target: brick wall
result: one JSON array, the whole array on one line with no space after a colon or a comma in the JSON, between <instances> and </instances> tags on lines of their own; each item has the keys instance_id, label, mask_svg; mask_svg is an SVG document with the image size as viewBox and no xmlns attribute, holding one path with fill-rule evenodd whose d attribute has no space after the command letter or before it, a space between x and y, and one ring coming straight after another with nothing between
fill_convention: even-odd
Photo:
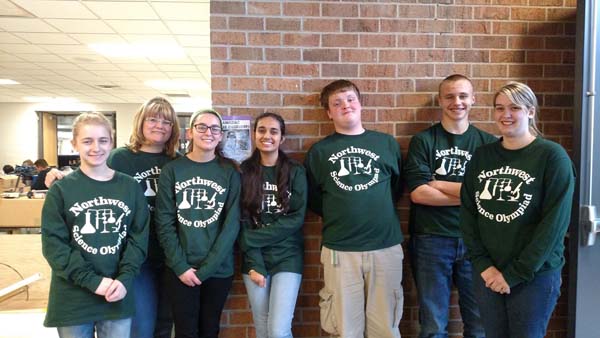
<instances>
[{"instance_id":1,"label":"brick wall","mask_svg":"<svg viewBox=\"0 0 600 338\"><path fill-rule=\"evenodd\" d=\"M575 0L440 0L358 1L215 1L211 1L212 86L214 107L228 115L256 115L265 111L281 113L289 124L289 135L285 147L299 159L314 142L333 131L333 127L318 104L318 92L326 83L339 78L347 78L357 83L363 93L363 117L366 127L395 135L404 153L412 135L438 120L440 115L435 100L438 82L445 76L458 72L471 77L475 83L477 104L470 117L479 126L494 132L496 126L490 121L493 92L509 79L527 82L539 96L541 128L547 137L560 143L570 150L572 146L572 130L575 47ZM314 214L308 214L305 225L306 245L304 279L298 301L294 324L295 337L327 337L319 328L318 292L322 284L322 270L319 263L320 221ZM223 337L254 337L251 315L243 286L238 274L223 317ZM411 274L405 261L405 306L401 329L402 337L416 337L418 330L418 306ZM548 338L566 337L567 299L562 296L549 326ZM453 293L450 329L451 337L461 337L461 323L455 295ZM408 202L406 198L399 204L402 226L406 234Z\"/></svg>"}]
</instances>

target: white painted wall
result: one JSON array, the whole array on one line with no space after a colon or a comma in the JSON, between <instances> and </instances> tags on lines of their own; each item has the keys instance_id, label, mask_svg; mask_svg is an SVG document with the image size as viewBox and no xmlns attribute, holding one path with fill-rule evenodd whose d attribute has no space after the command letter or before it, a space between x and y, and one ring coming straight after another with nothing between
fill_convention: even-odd
<instances>
[{"instance_id":1,"label":"white painted wall","mask_svg":"<svg viewBox=\"0 0 600 338\"><path fill-rule=\"evenodd\" d=\"M36 111L58 111L62 112L69 111L116 111L116 146L122 146L128 141L132 126L133 115L141 104L79 104L75 105L71 104L67 107L54 105L34 103L0 103L0 167L5 164L21 164L23 160L28 159L35 161L38 157L38 121Z\"/></svg>"}]
</instances>

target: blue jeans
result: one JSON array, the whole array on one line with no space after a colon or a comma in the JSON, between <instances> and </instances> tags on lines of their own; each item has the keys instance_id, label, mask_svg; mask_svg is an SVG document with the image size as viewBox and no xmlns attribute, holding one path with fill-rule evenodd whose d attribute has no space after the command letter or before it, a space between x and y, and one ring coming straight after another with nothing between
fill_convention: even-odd
<instances>
[{"instance_id":1,"label":"blue jeans","mask_svg":"<svg viewBox=\"0 0 600 338\"><path fill-rule=\"evenodd\" d=\"M147 261L142 265L139 275L134 279L135 301L136 313L132 319L131 334L131 338L170 338L173 324L171 315L169 299L166 295L166 288L163 274L165 268L161 267L156 267Z\"/></svg>"},{"instance_id":2,"label":"blue jeans","mask_svg":"<svg viewBox=\"0 0 600 338\"><path fill-rule=\"evenodd\" d=\"M487 338L544 338L547 325L560 293L561 277L560 270L545 272L535 277L532 281L519 284L513 287L510 294L505 295L494 292L485 286L483 279L479 276L475 276L474 291L478 301Z\"/></svg>"},{"instance_id":3,"label":"blue jeans","mask_svg":"<svg viewBox=\"0 0 600 338\"><path fill-rule=\"evenodd\" d=\"M433 235L412 235L411 240L411 252L413 273L418 293L419 306L420 338L448 338L448 327L450 298L453 282L457 289L459 296L459 307L463 322L463 337L468 338L476 338L485 337L476 301L473 294L472 271L472 266L470 261L466 259L466 248L462 239Z\"/></svg>"},{"instance_id":4,"label":"blue jeans","mask_svg":"<svg viewBox=\"0 0 600 338\"><path fill-rule=\"evenodd\" d=\"M126 319L98 321L79 325L60 327L57 328L58 332L60 338L90 338L94 337L94 327L98 338L128 338L130 334L131 322L131 318L126 318Z\"/></svg>"},{"instance_id":5,"label":"blue jeans","mask_svg":"<svg viewBox=\"0 0 600 338\"><path fill-rule=\"evenodd\" d=\"M267 277L266 285L263 289L254 283L247 274L243 274L243 279L249 299L253 316L257 338L292 338L291 326L295 308L296 301L302 278L301 274L289 272L280 272Z\"/></svg>"}]
</instances>

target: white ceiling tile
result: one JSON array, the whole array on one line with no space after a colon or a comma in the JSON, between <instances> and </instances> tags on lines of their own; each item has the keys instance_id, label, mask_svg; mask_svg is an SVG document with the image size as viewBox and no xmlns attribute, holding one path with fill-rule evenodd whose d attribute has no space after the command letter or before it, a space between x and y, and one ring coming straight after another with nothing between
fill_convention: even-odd
<instances>
[{"instance_id":1,"label":"white ceiling tile","mask_svg":"<svg viewBox=\"0 0 600 338\"><path fill-rule=\"evenodd\" d=\"M41 67L35 64L26 62L3 62L1 67L6 67L10 69L29 70L37 70L41 68Z\"/></svg>"},{"instance_id":2,"label":"white ceiling tile","mask_svg":"<svg viewBox=\"0 0 600 338\"><path fill-rule=\"evenodd\" d=\"M84 70L65 70L67 71L62 71L61 74L69 78L78 80L89 79L96 79L97 77L96 75L88 71Z\"/></svg>"},{"instance_id":3,"label":"white ceiling tile","mask_svg":"<svg viewBox=\"0 0 600 338\"><path fill-rule=\"evenodd\" d=\"M210 5L207 3L194 3L182 2L168 3L154 2L152 5L162 19L167 20L202 20L210 14Z\"/></svg>"},{"instance_id":4,"label":"white ceiling tile","mask_svg":"<svg viewBox=\"0 0 600 338\"><path fill-rule=\"evenodd\" d=\"M1 55L0 53L0 64L4 62L24 62L25 60L15 55L10 54L6 54L2 53ZM2 76L6 76L5 74Z\"/></svg>"},{"instance_id":5,"label":"white ceiling tile","mask_svg":"<svg viewBox=\"0 0 600 338\"><path fill-rule=\"evenodd\" d=\"M57 30L51 26L47 24L41 20L36 18L20 18L0 17L0 28L6 31L15 32L57 32Z\"/></svg>"},{"instance_id":6,"label":"white ceiling tile","mask_svg":"<svg viewBox=\"0 0 600 338\"><path fill-rule=\"evenodd\" d=\"M84 44L101 43L126 43L126 41L117 34L69 34L71 37Z\"/></svg>"},{"instance_id":7,"label":"white ceiling tile","mask_svg":"<svg viewBox=\"0 0 600 338\"><path fill-rule=\"evenodd\" d=\"M209 36L201 35L177 35L176 37L177 39L183 47L204 47L202 48L210 49L210 38Z\"/></svg>"},{"instance_id":8,"label":"white ceiling tile","mask_svg":"<svg viewBox=\"0 0 600 338\"><path fill-rule=\"evenodd\" d=\"M157 67L160 65L188 65L193 66L194 64L189 58L181 59L173 60L175 59L166 59L154 58L150 58L150 59Z\"/></svg>"},{"instance_id":9,"label":"white ceiling tile","mask_svg":"<svg viewBox=\"0 0 600 338\"><path fill-rule=\"evenodd\" d=\"M166 21L166 24L169 28L173 34L182 35L204 35L208 36L210 33L210 25L209 21Z\"/></svg>"},{"instance_id":10,"label":"white ceiling tile","mask_svg":"<svg viewBox=\"0 0 600 338\"><path fill-rule=\"evenodd\" d=\"M148 62L144 64L140 63L120 63L116 64L116 66L125 71L158 71L158 68L153 64Z\"/></svg>"},{"instance_id":11,"label":"white ceiling tile","mask_svg":"<svg viewBox=\"0 0 600 338\"><path fill-rule=\"evenodd\" d=\"M169 45L171 44L177 46L178 43L174 36L170 35L155 35L133 34L124 34L123 36L128 42L133 43L144 43L151 44L149 43L160 45Z\"/></svg>"},{"instance_id":12,"label":"white ceiling tile","mask_svg":"<svg viewBox=\"0 0 600 338\"><path fill-rule=\"evenodd\" d=\"M210 83L209 0L158 0L129 0L125 1L79 0L11 0L39 18L0 17L0 69L2 76L13 79L23 84L11 87L10 92L4 92L0 86L0 103L8 96L17 102L23 102L22 96L77 96L86 102L141 102L161 93L143 84L148 80L177 78L200 79ZM175 48L184 47L184 56L179 59L155 58L106 58L87 46L93 43L148 43L171 44ZM98 84L112 84L120 86L117 90L99 89ZM204 93L191 93L210 97L210 89Z\"/></svg>"},{"instance_id":13,"label":"white ceiling tile","mask_svg":"<svg viewBox=\"0 0 600 338\"><path fill-rule=\"evenodd\" d=\"M121 78L128 77L128 75L124 72L119 70L115 70L111 71L112 70L97 70L95 71L91 71L95 74L104 78L111 78L109 79L117 78Z\"/></svg>"},{"instance_id":14,"label":"white ceiling tile","mask_svg":"<svg viewBox=\"0 0 600 338\"><path fill-rule=\"evenodd\" d=\"M162 21L158 20L107 20L106 22L116 31L121 34L142 34L146 35L155 34L171 34L167 28Z\"/></svg>"},{"instance_id":15,"label":"white ceiling tile","mask_svg":"<svg viewBox=\"0 0 600 338\"><path fill-rule=\"evenodd\" d=\"M36 64L43 68L56 71L71 70L81 70L81 68L76 65L71 63L67 63L63 61L63 62L48 63L46 62L37 62Z\"/></svg>"},{"instance_id":16,"label":"white ceiling tile","mask_svg":"<svg viewBox=\"0 0 600 338\"><path fill-rule=\"evenodd\" d=\"M187 47L183 49L185 50L185 51L188 56L205 56L210 55L210 50L209 48L195 47Z\"/></svg>"},{"instance_id":17,"label":"white ceiling tile","mask_svg":"<svg viewBox=\"0 0 600 338\"><path fill-rule=\"evenodd\" d=\"M5 32L0 32L0 43L27 43L26 41L12 34Z\"/></svg>"},{"instance_id":18,"label":"white ceiling tile","mask_svg":"<svg viewBox=\"0 0 600 338\"><path fill-rule=\"evenodd\" d=\"M26 10L40 18L77 18L84 19L95 18L94 14L79 2L75 1L57 1L39 0L35 1L27 0L11 0Z\"/></svg>"},{"instance_id":19,"label":"white ceiling tile","mask_svg":"<svg viewBox=\"0 0 600 338\"><path fill-rule=\"evenodd\" d=\"M116 65L109 63L87 63L89 64L85 64L85 69L92 71L104 70L108 70L115 71L120 70Z\"/></svg>"},{"instance_id":20,"label":"white ceiling tile","mask_svg":"<svg viewBox=\"0 0 600 338\"><path fill-rule=\"evenodd\" d=\"M192 56L191 58L197 66L198 65L203 65L210 64L210 56Z\"/></svg>"},{"instance_id":21,"label":"white ceiling tile","mask_svg":"<svg viewBox=\"0 0 600 338\"><path fill-rule=\"evenodd\" d=\"M174 80L195 80L202 79L203 77L201 73L197 71L193 71L195 72L165 72Z\"/></svg>"},{"instance_id":22,"label":"white ceiling tile","mask_svg":"<svg viewBox=\"0 0 600 338\"><path fill-rule=\"evenodd\" d=\"M28 32L24 33L14 33L19 37L28 41L34 44L44 45L47 44L61 44L65 45L72 44L76 45L80 43L79 42L71 38L67 35L60 33L35 33Z\"/></svg>"},{"instance_id":23,"label":"white ceiling tile","mask_svg":"<svg viewBox=\"0 0 600 338\"><path fill-rule=\"evenodd\" d=\"M162 79L166 77L164 73L162 72L128 72L128 73L137 78L144 81L146 80L155 79Z\"/></svg>"},{"instance_id":24,"label":"white ceiling tile","mask_svg":"<svg viewBox=\"0 0 600 338\"><path fill-rule=\"evenodd\" d=\"M37 54L47 54L48 52L40 47L38 46L33 45L29 44L0 44L0 50L6 52L6 53L17 54L23 53L26 54L36 53Z\"/></svg>"},{"instance_id":25,"label":"white ceiling tile","mask_svg":"<svg viewBox=\"0 0 600 338\"><path fill-rule=\"evenodd\" d=\"M89 33L106 34L115 33L115 31L105 23L100 20L87 20L65 19L49 19L45 21L47 22L61 31L65 33Z\"/></svg>"},{"instance_id":26,"label":"white ceiling tile","mask_svg":"<svg viewBox=\"0 0 600 338\"><path fill-rule=\"evenodd\" d=\"M59 62L64 62L66 61L62 58L56 55L52 54L18 54L19 57L27 61L36 63L41 62L46 62L50 63Z\"/></svg>"},{"instance_id":27,"label":"white ceiling tile","mask_svg":"<svg viewBox=\"0 0 600 338\"><path fill-rule=\"evenodd\" d=\"M84 1L83 3L99 17L103 19L130 19L134 20L153 19L158 19L158 17L153 9L148 3L140 2L124 2L104 1L100 2L94 1Z\"/></svg>"},{"instance_id":28,"label":"white ceiling tile","mask_svg":"<svg viewBox=\"0 0 600 338\"><path fill-rule=\"evenodd\" d=\"M72 54L85 55L87 56L92 55L96 55L96 53L86 45L44 45L43 48L49 52L60 55L64 55L66 57Z\"/></svg>"},{"instance_id":29,"label":"white ceiling tile","mask_svg":"<svg viewBox=\"0 0 600 338\"><path fill-rule=\"evenodd\" d=\"M109 63L108 59L103 56L95 54L73 54L64 56L62 56L66 59L74 63L77 63L87 67L87 65L88 65L96 63Z\"/></svg>"},{"instance_id":30,"label":"white ceiling tile","mask_svg":"<svg viewBox=\"0 0 600 338\"><path fill-rule=\"evenodd\" d=\"M167 65L162 65L160 64L156 66L162 71L169 72L169 71L174 72L192 72L196 71L196 67L193 65L171 65L173 64Z\"/></svg>"}]
</instances>

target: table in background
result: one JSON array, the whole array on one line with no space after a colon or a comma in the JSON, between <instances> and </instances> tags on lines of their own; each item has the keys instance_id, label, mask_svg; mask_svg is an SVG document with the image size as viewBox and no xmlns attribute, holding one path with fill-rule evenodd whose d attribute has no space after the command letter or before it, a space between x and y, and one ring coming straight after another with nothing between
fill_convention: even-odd
<instances>
[{"instance_id":1,"label":"table in background","mask_svg":"<svg viewBox=\"0 0 600 338\"><path fill-rule=\"evenodd\" d=\"M44 199L30 199L26 197L22 197L14 199L0 198L0 228L18 228L41 227L41 213L44 201Z\"/></svg>"}]
</instances>

